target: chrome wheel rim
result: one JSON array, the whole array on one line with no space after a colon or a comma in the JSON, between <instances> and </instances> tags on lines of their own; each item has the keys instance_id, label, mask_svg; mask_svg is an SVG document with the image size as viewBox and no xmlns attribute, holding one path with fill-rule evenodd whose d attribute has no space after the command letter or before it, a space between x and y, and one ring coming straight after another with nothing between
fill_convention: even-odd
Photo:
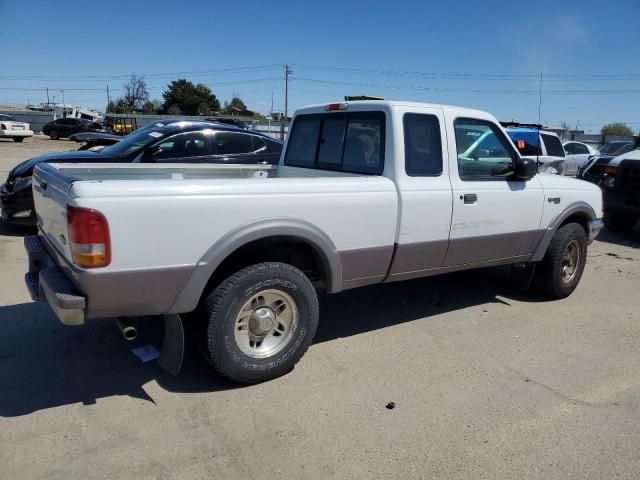
<instances>
[{"instance_id":1,"label":"chrome wheel rim","mask_svg":"<svg viewBox=\"0 0 640 480\"><path fill-rule=\"evenodd\" d=\"M572 240L567 246L563 254L562 260L561 273L563 282L568 283L574 280L577 274L582 256L582 252L578 240Z\"/></svg>"},{"instance_id":2,"label":"chrome wheel rim","mask_svg":"<svg viewBox=\"0 0 640 480\"><path fill-rule=\"evenodd\" d=\"M294 301L287 293L274 289L268 289L255 294L242 306L236 318L235 325L235 340L238 347L244 354L254 358L266 358L274 355L284 348L292 337L298 322L298 312Z\"/></svg>"}]
</instances>

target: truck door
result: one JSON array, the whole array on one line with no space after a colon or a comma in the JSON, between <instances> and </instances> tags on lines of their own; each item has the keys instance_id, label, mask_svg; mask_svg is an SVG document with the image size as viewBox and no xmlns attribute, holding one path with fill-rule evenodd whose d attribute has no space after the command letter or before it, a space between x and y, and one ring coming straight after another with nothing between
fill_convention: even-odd
<instances>
[{"instance_id":1,"label":"truck door","mask_svg":"<svg viewBox=\"0 0 640 480\"><path fill-rule=\"evenodd\" d=\"M447 251L452 210L452 197L449 176L449 162L445 161L447 144L444 128L444 119L441 109L425 107L418 109L412 106L411 111L400 109L395 112L394 130L396 155L395 177L399 198L399 219L395 252L388 277L389 281L418 277L442 266Z\"/></svg>"},{"instance_id":2,"label":"truck door","mask_svg":"<svg viewBox=\"0 0 640 480\"><path fill-rule=\"evenodd\" d=\"M537 176L527 182L511 179L518 154L500 127L494 121L471 118L447 118L447 129L454 134L449 136L449 152L456 152L450 156L451 181L453 196L453 211L449 246L444 265L453 266L510 259L517 259L530 253L539 231L543 207L543 191Z\"/></svg>"}]
</instances>

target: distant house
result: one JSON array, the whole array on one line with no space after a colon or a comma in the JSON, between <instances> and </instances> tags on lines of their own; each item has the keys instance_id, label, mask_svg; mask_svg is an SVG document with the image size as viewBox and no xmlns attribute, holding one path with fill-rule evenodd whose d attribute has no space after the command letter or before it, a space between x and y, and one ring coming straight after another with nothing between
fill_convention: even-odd
<instances>
[{"instance_id":1,"label":"distant house","mask_svg":"<svg viewBox=\"0 0 640 480\"><path fill-rule=\"evenodd\" d=\"M225 114L230 115L236 116L251 117L259 117L262 115L258 112L256 112L246 109L241 109L236 107L230 106L228 106L225 110Z\"/></svg>"}]
</instances>

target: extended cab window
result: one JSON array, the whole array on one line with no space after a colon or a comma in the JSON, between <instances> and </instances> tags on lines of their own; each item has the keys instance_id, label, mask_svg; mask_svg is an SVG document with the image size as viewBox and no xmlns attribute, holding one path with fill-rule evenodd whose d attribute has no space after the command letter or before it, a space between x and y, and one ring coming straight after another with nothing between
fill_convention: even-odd
<instances>
[{"instance_id":1,"label":"extended cab window","mask_svg":"<svg viewBox=\"0 0 640 480\"><path fill-rule=\"evenodd\" d=\"M301 115L297 116L293 124L285 156L285 165L292 166L341 171L355 173L378 174L382 173L384 162L384 128L385 116L383 112L357 112L351 113L341 113Z\"/></svg>"},{"instance_id":2,"label":"extended cab window","mask_svg":"<svg viewBox=\"0 0 640 480\"><path fill-rule=\"evenodd\" d=\"M441 175L443 166L440 128L438 119L435 115L407 113L403 117L404 133L405 155L405 170L408 175L413 176L437 176Z\"/></svg>"},{"instance_id":3,"label":"extended cab window","mask_svg":"<svg viewBox=\"0 0 640 480\"><path fill-rule=\"evenodd\" d=\"M456 141L458 170L461 180L484 180L503 179L508 177L513 173L516 154L508 140L498 126L490 122L476 119L458 118L454 123ZM476 139L471 143L467 140L469 136Z\"/></svg>"}]
</instances>

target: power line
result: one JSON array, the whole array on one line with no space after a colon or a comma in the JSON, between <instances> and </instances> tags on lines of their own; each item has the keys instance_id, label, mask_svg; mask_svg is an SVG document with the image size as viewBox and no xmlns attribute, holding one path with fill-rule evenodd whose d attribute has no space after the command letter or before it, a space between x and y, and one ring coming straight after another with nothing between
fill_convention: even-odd
<instances>
[{"instance_id":1,"label":"power line","mask_svg":"<svg viewBox=\"0 0 640 480\"><path fill-rule=\"evenodd\" d=\"M353 82L331 80L327 80L311 78L293 77L299 81L306 82L353 86L373 88L426 91L439 92L476 93L503 94L532 94L539 95L539 90L501 89L463 88L435 87L431 87L415 85L404 85L384 84ZM636 94L640 93L640 89L627 89L623 90L545 90L545 94Z\"/></svg>"}]
</instances>

